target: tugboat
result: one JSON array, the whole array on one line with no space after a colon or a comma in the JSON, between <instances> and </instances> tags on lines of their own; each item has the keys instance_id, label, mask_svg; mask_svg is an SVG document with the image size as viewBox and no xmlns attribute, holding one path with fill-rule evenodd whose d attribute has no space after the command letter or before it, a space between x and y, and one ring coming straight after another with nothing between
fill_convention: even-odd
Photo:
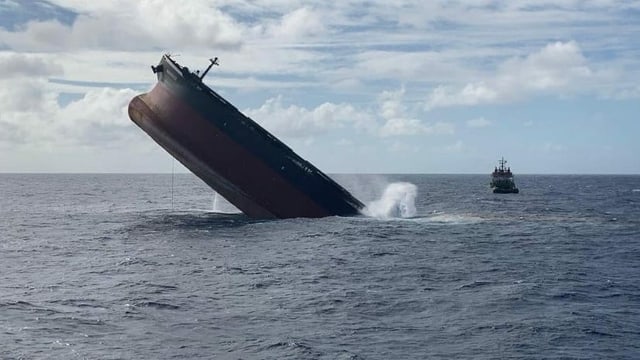
<instances>
[{"instance_id":1,"label":"tugboat","mask_svg":"<svg viewBox=\"0 0 640 360\"><path fill-rule=\"evenodd\" d=\"M519 189L517 188L515 184L513 175L509 167L504 168L507 161L502 158L499 162L500 167L495 167L494 171L491 175L491 180L490 185L494 193L519 193Z\"/></svg>"}]
</instances>

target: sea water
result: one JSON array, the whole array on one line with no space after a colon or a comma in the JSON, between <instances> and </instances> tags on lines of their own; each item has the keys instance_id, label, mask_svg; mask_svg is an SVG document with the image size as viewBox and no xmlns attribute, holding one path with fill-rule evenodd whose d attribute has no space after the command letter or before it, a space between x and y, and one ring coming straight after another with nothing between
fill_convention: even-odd
<instances>
[{"instance_id":1,"label":"sea water","mask_svg":"<svg viewBox=\"0 0 640 360\"><path fill-rule=\"evenodd\" d=\"M315 219L253 220L235 212L193 175L150 175L0 174L0 359L391 359L598 358L635 359L640 358L640 176L516 176L521 194L492 194L488 187L489 175L340 175L334 177L368 205L365 216Z\"/></svg>"}]
</instances>

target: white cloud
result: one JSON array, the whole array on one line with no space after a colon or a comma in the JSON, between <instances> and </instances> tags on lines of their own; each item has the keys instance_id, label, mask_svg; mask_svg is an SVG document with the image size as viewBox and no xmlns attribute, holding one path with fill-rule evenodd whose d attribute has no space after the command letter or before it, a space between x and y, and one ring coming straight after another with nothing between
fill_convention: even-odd
<instances>
[{"instance_id":1,"label":"white cloud","mask_svg":"<svg viewBox=\"0 0 640 360\"><path fill-rule=\"evenodd\" d=\"M438 122L432 125L424 123L416 117L410 116L409 112L404 102L405 88L395 91L384 91L378 96L378 100L380 108L380 115L384 122L378 132L381 137L415 135L437 133L446 134L450 134L454 132L454 127L451 123Z\"/></svg>"},{"instance_id":2,"label":"white cloud","mask_svg":"<svg viewBox=\"0 0 640 360\"><path fill-rule=\"evenodd\" d=\"M83 137L88 135L100 137L110 136L109 132L113 132L123 128L130 128L132 123L128 116L127 106L130 100L136 95L135 91L128 89L99 88L88 92L80 99L70 103L66 106L59 109L59 113L57 115L59 123L68 129L72 129ZM94 132L90 132L86 130L97 130Z\"/></svg>"},{"instance_id":3,"label":"white cloud","mask_svg":"<svg viewBox=\"0 0 640 360\"><path fill-rule=\"evenodd\" d=\"M455 128L453 124L444 122L436 122L434 125L424 124L417 119L405 118L392 118L387 120L379 130L379 135L382 137L398 136L428 134L452 134L455 132Z\"/></svg>"},{"instance_id":4,"label":"white cloud","mask_svg":"<svg viewBox=\"0 0 640 360\"><path fill-rule=\"evenodd\" d=\"M426 2L417 0L393 2L327 1L311 0L304 3L278 0L191 0L179 3L169 0L111 1L49 0L69 11L28 14L36 8L17 0L2 11L23 11L0 28L0 62L0 141L0 145L43 146L67 146L72 154L91 145L133 144L125 140L138 135L155 148L155 144L131 124L123 110L134 92L125 88L151 86L155 79L149 68L165 50L180 55L179 62L193 69L206 67L208 57L219 56L221 64L205 81L237 104L265 104L249 111L270 130L316 148L335 146L338 139L349 139L354 130L364 129L367 137L359 137L353 147L384 149L393 141L409 144L421 142L421 136L433 134L455 134L455 125L437 119L460 118L445 107L499 104L511 112L509 103L534 98L542 103L555 96L561 108L565 96L595 95L608 102L640 97L640 49L634 36L640 31L640 24L631 17L640 7L636 2L607 0L561 0L547 5L533 0L519 1ZM632 109L611 105L612 118L625 118ZM462 139L449 147L450 151L472 145ZM481 120L474 119L461 126L486 126ZM530 112L518 120L525 131ZM97 88L89 82L101 82L113 88ZM306 105L315 99L324 99L316 105ZM75 94L71 97L59 97L60 92ZM548 150L559 149L558 145L550 144ZM544 140L537 140L540 151ZM52 77L63 82L51 83Z\"/></svg>"},{"instance_id":5,"label":"white cloud","mask_svg":"<svg viewBox=\"0 0 640 360\"><path fill-rule=\"evenodd\" d=\"M245 110L244 113L276 135L291 138L307 138L335 131L340 131L353 129L385 137L427 134L452 134L456 131L453 124L445 122L436 122L432 124L425 124L417 118L408 115L409 111L403 101L404 89L394 91L385 91L378 96L379 113L377 117L364 109L359 109L350 104L344 104L325 103L310 109L294 105L284 106L282 96L269 99L259 108Z\"/></svg>"},{"instance_id":6,"label":"white cloud","mask_svg":"<svg viewBox=\"0 0 640 360\"><path fill-rule=\"evenodd\" d=\"M17 68L16 74L27 70L28 76L0 79L0 106L3 110L0 114L0 128L3 134L0 138L3 147L22 145L33 148L67 146L102 146L119 143L129 138L132 125L126 111L129 100L135 95L135 91L128 89L120 90L105 88L92 89L79 99L61 106L58 101L58 94L50 90L46 75L59 72L58 67L35 57L24 58L24 67ZM42 66L41 73L29 71L34 66ZM7 57L0 57L0 62L6 61ZM9 62L16 61L11 56Z\"/></svg>"},{"instance_id":7,"label":"white cloud","mask_svg":"<svg viewBox=\"0 0 640 360\"><path fill-rule=\"evenodd\" d=\"M373 94L400 82L420 83L424 92L431 88L428 107L497 103L517 99L536 91L546 92L572 88L573 83L563 69L562 54L568 55L565 60L574 62L575 58L566 48L572 42L554 44L538 54L530 46L552 38L583 38L591 31L604 31L600 25L592 30L581 24L607 22L606 32L622 36L614 27L616 15L624 9L638 7L627 3L589 2L576 6L575 2L567 1L558 6L539 5L532 9L532 3L494 3L491 7L483 3L427 4L417 1L404 1L400 4L374 2L363 8L360 3L351 1L336 3L309 1L302 8L297 2L279 1L193 0L178 4L170 0L112 1L54 0L55 4L68 8L79 14L71 25L52 20L28 22L16 31L0 30L0 42L15 50L40 51L59 51L70 61L65 70L75 66L84 70L67 72L76 79L105 78L101 80L148 79L131 70L141 59L141 52L155 51L154 59L143 61L146 68L164 51L180 53L195 67L209 56L221 56L220 73L233 73L236 77L221 79L223 86L238 87L252 86L250 79L259 87L290 86L288 76L297 75L295 86L330 86L336 84L347 90L371 89ZM610 86L607 93L614 97L637 96L629 71L622 71L603 81L592 81L587 89ZM592 67L577 68L571 76L581 78L584 70L593 72ZM279 81L263 81L262 75L277 75ZM122 51L120 59L113 59L113 50ZM584 42L588 47L613 45ZM632 52L626 52L633 65L637 63ZM548 62L548 56L557 56L558 63ZM617 11L599 11L615 5ZM465 18L465 27L458 26L460 18ZM556 19L568 19L559 27ZM537 71L559 68L559 72ZM499 46L495 44L520 44L516 46ZM528 51L532 56L522 58ZM511 75L498 79L501 74ZM97 51L86 55L87 50Z\"/></svg>"},{"instance_id":8,"label":"white cloud","mask_svg":"<svg viewBox=\"0 0 640 360\"><path fill-rule=\"evenodd\" d=\"M306 138L326 133L331 130L352 127L358 129L366 129L371 126L373 119L365 112L359 111L349 104L342 104L324 103L312 109L301 107L295 105L283 106L282 97L268 99L259 109L249 109L243 112L277 136L300 138Z\"/></svg>"},{"instance_id":9,"label":"white cloud","mask_svg":"<svg viewBox=\"0 0 640 360\"><path fill-rule=\"evenodd\" d=\"M418 119L409 117L405 106L403 102L403 98L406 90L402 87L399 91L385 91L378 96L380 111L380 115L384 121L384 125L379 130L379 134L383 137L405 135L415 135L429 132L429 128L423 124Z\"/></svg>"},{"instance_id":10,"label":"white cloud","mask_svg":"<svg viewBox=\"0 0 640 360\"><path fill-rule=\"evenodd\" d=\"M39 111L49 102L55 97L45 91L46 81L39 79L33 79L25 78L23 79L11 79L0 81L0 106L2 109L1 115L5 117L14 112Z\"/></svg>"},{"instance_id":11,"label":"white cloud","mask_svg":"<svg viewBox=\"0 0 640 360\"><path fill-rule=\"evenodd\" d=\"M450 86L438 86L428 96L426 104L428 109L459 105L472 105L503 102L518 100L525 96L540 93L555 93L559 91L570 93L581 90L580 86L593 75L593 73L576 42L571 41L566 43L558 42L549 44L539 51L522 58L511 58L500 65L495 76L486 80L466 84L461 89Z\"/></svg>"},{"instance_id":12,"label":"white cloud","mask_svg":"<svg viewBox=\"0 0 640 360\"><path fill-rule=\"evenodd\" d=\"M470 76L474 73L452 61L452 55L447 51L436 52L432 51L386 51L372 50L360 52L354 55L354 61L345 68L332 71L338 76L358 74L369 80L378 79L393 79L397 81L451 81L452 77L456 79Z\"/></svg>"},{"instance_id":13,"label":"white cloud","mask_svg":"<svg viewBox=\"0 0 640 360\"><path fill-rule=\"evenodd\" d=\"M110 2L95 2L102 5L84 6L88 13L80 13L70 26L54 20L40 21L36 20L28 22L15 32L0 29L0 45L5 45L14 50L39 51L64 51L81 48L98 49L121 49L135 51L154 49L170 49L174 50L197 47L238 47L241 42L243 28L231 17L221 11L211 2L203 0L194 0L183 2L178 5L173 1L163 0L142 0L133 2L122 0L115 0ZM83 5L72 1L69 5L82 9Z\"/></svg>"},{"instance_id":14,"label":"white cloud","mask_svg":"<svg viewBox=\"0 0 640 360\"><path fill-rule=\"evenodd\" d=\"M10 52L0 52L0 69L3 69L0 73L0 79L3 79L15 77L42 77L62 74L63 70L62 66L48 59L36 55L28 54L22 54Z\"/></svg>"},{"instance_id":15,"label":"white cloud","mask_svg":"<svg viewBox=\"0 0 640 360\"><path fill-rule=\"evenodd\" d=\"M591 77L592 73L577 43L573 41L563 43L557 42L549 44L538 52L531 54L524 59L516 58L510 59L504 63L499 71L497 86L502 94L512 91L525 90L550 90L572 86L578 86L581 80Z\"/></svg>"},{"instance_id":16,"label":"white cloud","mask_svg":"<svg viewBox=\"0 0 640 360\"><path fill-rule=\"evenodd\" d=\"M132 17L134 23L141 21L140 27L152 40L157 45L163 44L175 48L180 48L186 45L220 47L236 46L240 44L242 28L233 18L220 10L211 1L193 0L181 2L177 7L175 1L167 0L143 0L137 2L136 15Z\"/></svg>"},{"instance_id":17,"label":"white cloud","mask_svg":"<svg viewBox=\"0 0 640 360\"><path fill-rule=\"evenodd\" d=\"M442 107L460 105L476 105L482 103L487 103L496 101L500 95L495 90L481 82L474 84L467 84L461 90L457 90L449 86L439 86L436 88L429 94L427 102L427 109L438 107Z\"/></svg>"},{"instance_id":18,"label":"white cloud","mask_svg":"<svg viewBox=\"0 0 640 360\"><path fill-rule=\"evenodd\" d=\"M402 88L396 91L384 91L378 96L378 100L380 105L380 115L385 119L391 119L405 116L406 109L403 103L403 98L406 90Z\"/></svg>"},{"instance_id":19,"label":"white cloud","mask_svg":"<svg viewBox=\"0 0 640 360\"><path fill-rule=\"evenodd\" d=\"M318 13L312 9L305 7L303 7L292 11L283 15L279 23L272 25L268 31L271 36L273 36L276 41L289 41L307 37L321 35L326 31L323 20Z\"/></svg>"},{"instance_id":20,"label":"white cloud","mask_svg":"<svg viewBox=\"0 0 640 360\"><path fill-rule=\"evenodd\" d=\"M413 135L422 134L430 132L430 128L422 124L419 120L415 119L397 118L392 118L387 120L383 126L381 127L379 132L382 137L405 135Z\"/></svg>"},{"instance_id":21,"label":"white cloud","mask_svg":"<svg viewBox=\"0 0 640 360\"><path fill-rule=\"evenodd\" d=\"M478 118L472 119L466 122L467 126L473 128L482 128L487 127L492 125L492 122L482 117Z\"/></svg>"},{"instance_id":22,"label":"white cloud","mask_svg":"<svg viewBox=\"0 0 640 360\"><path fill-rule=\"evenodd\" d=\"M14 131L21 134L29 134L28 120L23 117L24 113L31 112L40 112L55 103L56 95L48 92L46 79L48 76L62 74L62 68L59 64L36 55L6 52L0 54L0 91L0 122L4 122L6 131ZM5 134L5 138L15 139L15 136Z\"/></svg>"}]
</instances>

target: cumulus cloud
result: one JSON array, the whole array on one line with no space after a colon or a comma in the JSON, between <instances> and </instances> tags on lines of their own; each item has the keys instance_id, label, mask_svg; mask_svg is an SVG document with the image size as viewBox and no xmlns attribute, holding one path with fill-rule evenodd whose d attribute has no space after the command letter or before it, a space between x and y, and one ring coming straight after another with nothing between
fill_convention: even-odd
<instances>
[{"instance_id":1,"label":"cumulus cloud","mask_svg":"<svg viewBox=\"0 0 640 360\"><path fill-rule=\"evenodd\" d=\"M128 115L127 109L129 101L137 94L134 90L127 89L100 88L88 92L80 99L57 109L55 116L56 124L60 132L68 136L71 142L88 145L97 144L101 146L115 146L128 138L128 134L133 127Z\"/></svg>"},{"instance_id":2,"label":"cumulus cloud","mask_svg":"<svg viewBox=\"0 0 640 360\"><path fill-rule=\"evenodd\" d=\"M549 44L538 52L531 54L524 59L516 58L510 59L503 64L499 72L498 86L502 93L519 89L532 90L551 90L579 84L581 80L590 77L592 73L580 48L575 41L557 42Z\"/></svg>"},{"instance_id":3,"label":"cumulus cloud","mask_svg":"<svg viewBox=\"0 0 640 360\"><path fill-rule=\"evenodd\" d=\"M3 111L0 115L0 126L6 131L2 140L6 145L17 144L27 144L31 147L54 146L74 146L78 145L107 147L120 145L128 139L133 127L126 113L127 104L135 93L129 89L121 90L105 88L91 91L83 97L64 106L59 105L55 96L51 95L37 98L40 102L29 108L17 106L10 110ZM0 102L5 103L4 93L0 92ZM28 96L31 87L20 91ZM7 84L0 84L0 89Z\"/></svg>"},{"instance_id":4,"label":"cumulus cloud","mask_svg":"<svg viewBox=\"0 0 640 360\"><path fill-rule=\"evenodd\" d=\"M38 51L62 51L72 49L118 49L138 51L152 49L180 49L198 47L216 47L221 48L236 47L240 45L243 28L231 17L220 10L212 2L201 0L193 0L177 4L173 1L163 0L142 0L133 2L121 0L116 0L105 6L86 7L87 13L80 13L70 25L64 24L56 20L31 21L19 27L17 31L0 30L0 44L15 50ZM81 6L75 2L72 6Z\"/></svg>"},{"instance_id":5,"label":"cumulus cloud","mask_svg":"<svg viewBox=\"0 0 640 360\"><path fill-rule=\"evenodd\" d=\"M593 75L581 50L577 43L573 41L559 42L549 44L539 51L522 58L518 57L509 59L500 65L495 76L488 79L466 84L461 88L445 85L436 87L427 97L426 108L431 108L461 105L472 105L503 102L518 100L525 96L533 94L555 93L559 91L577 91L582 83Z\"/></svg>"},{"instance_id":6,"label":"cumulus cloud","mask_svg":"<svg viewBox=\"0 0 640 360\"><path fill-rule=\"evenodd\" d=\"M111 142L119 142L128 137L127 132L131 126L126 111L127 103L135 94L134 90L102 88L93 89L74 101L61 105L59 101L59 94L50 90L46 76L59 73L60 69L57 65L32 55L12 55L3 54L0 58L0 67L5 64L12 68L14 76L0 78L0 130L2 134L0 142L3 147L28 144L30 147L78 145L107 145Z\"/></svg>"},{"instance_id":7,"label":"cumulus cloud","mask_svg":"<svg viewBox=\"0 0 640 360\"><path fill-rule=\"evenodd\" d=\"M377 98L378 111L374 112L366 109L358 108L350 104L344 104L325 103L311 109L294 105L285 106L281 96L267 100L262 106L256 109L249 109L243 112L255 120L277 136L292 138L302 138L308 140L314 137L330 133L343 133L342 131L355 130L384 138L428 134L452 134L456 131L453 124L446 122L423 123L419 118L412 116L404 101L405 88L393 91L384 91Z\"/></svg>"},{"instance_id":8,"label":"cumulus cloud","mask_svg":"<svg viewBox=\"0 0 640 360\"><path fill-rule=\"evenodd\" d=\"M418 119L409 117L405 106L403 103L403 99L405 92L405 88L395 91L386 91L379 95L378 99L380 108L380 116L385 120L384 124L379 131L380 136L384 137L402 135L414 135L428 132L429 128L423 124Z\"/></svg>"},{"instance_id":9,"label":"cumulus cloud","mask_svg":"<svg viewBox=\"0 0 640 360\"><path fill-rule=\"evenodd\" d=\"M8 129L8 124L13 123L12 129L21 132L26 129L17 129L25 120L20 116L11 115L32 111L37 112L41 111L54 101L55 96L46 91L46 77L62 73L62 67L56 63L32 54L0 53L0 69L4 69L0 75L0 115L0 119Z\"/></svg>"},{"instance_id":10,"label":"cumulus cloud","mask_svg":"<svg viewBox=\"0 0 640 360\"><path fill-rule=\"evenodd\" d=\"M170 44L179 49L184 43L198 46L210 46L225 47L240 45L242 28L233 18L220 10L211 1L193 0L181 2L177 7L175 1L167 0L145 0L136 2L137 16L133 16L134 22L142 21L139 27L153 39L155 44Z\"/></svg>"},{"instance_id":11,"label":"cumulus cloud","mask_svg":"<svg viewBox=\"0 0 640 360\"><path fill-rule=\"evenodd\" d=\"M430 81L449 81L453 78L462 78L466 76L470 76L471 72L456 64L451 62L451 55L444 51L440 52L430 51L389 51L371 50L357 53L354 57L354 63L345 69L339 69L335 71L338 75L346 76L353 73L366 74L366 79L393 79L403 81L429 80Z\"/></svg>"},{"instance_id":12,"label":"cumulus cloud","mask_svg":"<svg viewBox=\"0 0 640 360\"><path fill-rule=\"evenodd\" d=\"M575 78L583 78L585 69L591 72L593 67L571 67L572 78L564 72L582 53L575 43L555 43L536 53L527 47L553 37L590 38L588 32L604 30L598 25L592 29L582 24L606 20L607 32L618 33L612 26L623 23L615 16L636 6L616 3L616 11L598 11L610 7L608 2L585 2L574 12L575 1L568 1L560 6L540 5L533 9L528 2L515 4L498 2L496 6L470 5L465 3L427 4L417 1L405 1L401 4L374 2L363 8L360 3L351 1L336 3L312 1L302 6L294 2L276 1L191 0L179 4L172 0L109 1L49 0L73 13L75 17L41 20L38 16L9 30L0 28L0 46L22 51L57 51L67 55L72 51L105 51L88 60L97 67L105 67L104 55L116 50L125 52L121 62L127 62L144 51L160 52L165 51L180 52L185 58L196 54L201 60L204 53L224 56L220 71L243 75L254 75L257 82L264 81L259 76L278 74L281 86L289 86L287 76L296 76L308 86L315 84L338 84L345 92L372 88L374 94L400 82L421 83L423 93L430 91L426 107L485 104L510 101L538 91L547 92L574 88ZM631 97L639 96L635 84L626 71L607 80L610 96ZM553 19L568 18L560 30L572 32L549 35L546 29L553 29ZM230 86L242 87L247 83L239 76L225 82ZM587 50L592 54L599 45L589 42ZM494 62L509 56L513 58L497 66ZM531 56L512 57L525 51L533 52ZM122 68L108 74L122 77ZM626 78L625 91L616 91ZM604 87L603 82L593 81L589 85ZM466 28L458 25L461 18L465 19ZM547 61L553 54L557 56L555 63ZM518 44L518 46L496 46L496 44ZM571 46L577 47L577 55L571 52Z\"/></svg>"},{"instance_id":13,"label":"cumulus cloud","mask_svg":"<svg viewBox=\"0 0 640 360\"><path fill-rule=\"evenodd\" d=\"M323 20L318 13L307 7L301 7L303 8L296 9L283 15L279 22L269 27L267 32L277 40L293 40L309 36L320 35L326 31Z\"/></svg>"},{"instance_id":14,"label":"cumulus cloud","mask_svg":"<svg viewBox=\"0 0 640 360\"><path fill-rule=\"evenodd\" d=\"M324 103L312 109L302 107L294 105L284 106L282 100L282 96L267 100L259 109L249 109L243 112L277 136L297 138L307 138L316 135L323 134L333 129L352 127L358 129L366 129L371 126L373 120L370 115L363 111L359 111L351 105L345 104Z\"/></svg>"},{"instance_id":15,"label":"cumulus cloud","mask_svg":"<svg viewBox=\"0 0 640 360\"><path fill-rule=\"evenodd\" d=\"M123 111L134 91L92 87L99 83L115 83L113 87L143 87L154 80L149 68L164 50L182 54L178 61L192 68L203 68L208 56L220 56L222 66L206 80L223 93L264 105L247 112L276 135L303 139L307 144L317 136L330 134L332 142L315 141L314 146L324 146L349 137L353 130L364 130L375 144L411 142L399 137L418 136L455 133L454 124L430 118L447 110L424 112L436 108L515 102L536 96L601 95L617 98L640 98L637 40L633 37L637 27L628 17L640 8L631 2L562 0L553 4L496 1L427 3L423 1L369 2L364 8L359 1L330 2L314 0L301 4L289 1L190 0L178 3L171 0L110 1L48 0L62 7L62 13L33 14L35 8L29 2L11 1L13 5L26 9L0 27L0 48L30 53L17 56L0 51L0 144L77 144L79 148L93 144L120 144L132 134L139 134ZM460 124L469 127L491 126L488 120L479 118ZM308 100L327 96L325 104L303 106ZM452 141L451 151L470 145ZM407 90L386 91L404 84ZM74 92L73 97L60 96L59 92ZM276 94L288 93L287 103ZM579 45L570 39L589 39ZM548 145L547 150L559 149L557 145ZM49 79L61 80L53 87ZM566 39L550 44L548 39ZM531 126L523 118L521 126ZM74 86L83 81L87 87Z\"/></svg>"},{"instance_id":16,"label":"cumulus cloud","mask_svg":"<svg viewBox=\"0 0 640 360\"><path fill-rule=\"evenodd\" d=\"M465 85L463 88L458 90L449 86L439 86L436 88L429 94L427 102L427 108L444 107L458 105L477 105L477 104L494 102L498 100L499 96L498 92L482 82L478 83Z\"/></svg>"},{"instance_id":17,"label":"cumulus cloud","mask_svg":"<svg viewBox=\"0 0 640 360\"><path fill-rule=\"evenodd\" d=\"M314 136L326 134L333 131L352 130L361 131L385 138L390 137L429 134L452 134L456 131L453 124L446 122L424 123L416 117L410 115L403 98L406 89L402 89L394 91L384 91L378 97L378 110L377 114L365 109L359 109L350 104L343 104L325 103L310 109L294 105L285 106L281 96L269 99L260 108L244 110L244 113L255 120L277 136L308 139Z\"/></svg>"},{"instance_id":18,"label":"cumulus cloud","mask_svg":"<svg viewBox=\"0 0 640 360\"><path fill-rule=\"evenodd\" d=\"M430 128L422 124L419 120L415 119L401 118L391 118L386 121L380 130L380 135L383 137L403 135L413 135L422 134L430 132Z\"/></svg>"},{"instance_id":19,"label":"cumulus cloud","mask_svg":"<svg viewBox=\"0 0 640 360\"><path fill-rule=\"evenodd\" d=\"M46 81L39 79L34 79L24 78L22 79L5 79L0 82L0 106L2 109L2 114L6 115L14 112L33 111L40 111L51 100L52 96L44 90L46 85Z\"/></svg>"},{"instance_id":20,"label":"cumulus cloud","mask_svg":"<svg viewBox=\"0 0 640 360\"><path fill-rule=\"evenodd\" d=\"M452 124L442 122L438 122L434 124L426 124L415 117L410 116L404 101L405 88L395 91L385 91L379 95L378 99L380 110L380 115L384 122L378 132L381 137L413 135L436 133L445 133L450 134L454 132L454 128Z\"/></svg>"},{"instance_id":21,"label":"cumulus cloud","mask_svg":"<svg viewBox=\"0 0 640 360\"><path fill-rule=\"evenodd\" d=\"M46 59L36 55L28 54L22 54L10 52L0 52L0 69L3 69L0 73L0 79L22 77L43 77L55 75L60 75L64 72L62 66L49 59Z\"/></svg>"}]
</instances>

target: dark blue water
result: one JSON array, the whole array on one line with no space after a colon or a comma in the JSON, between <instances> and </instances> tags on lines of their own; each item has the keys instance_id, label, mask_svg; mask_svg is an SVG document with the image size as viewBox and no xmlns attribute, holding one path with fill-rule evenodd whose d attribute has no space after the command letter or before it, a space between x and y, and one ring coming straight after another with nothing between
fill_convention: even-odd
<instances>
[{"instance_id":1,"label":"dark blue water","mask_svg":"<svg viewBox=\"0 0 640 360\"><path fill-rule=\"evenodd\" d=\"M386 182L407 181L417 185L416 215L409 219L367 217L255 221L238 214L213 214L213 192L191 175L171 175L0 175L0 359L449 359L538 358L640 359L640 176L516 176L521 194L494 195L488 191L488 175L340 176L339 180L366 201L380 195Z\"/></svg>"}]
</instances>

